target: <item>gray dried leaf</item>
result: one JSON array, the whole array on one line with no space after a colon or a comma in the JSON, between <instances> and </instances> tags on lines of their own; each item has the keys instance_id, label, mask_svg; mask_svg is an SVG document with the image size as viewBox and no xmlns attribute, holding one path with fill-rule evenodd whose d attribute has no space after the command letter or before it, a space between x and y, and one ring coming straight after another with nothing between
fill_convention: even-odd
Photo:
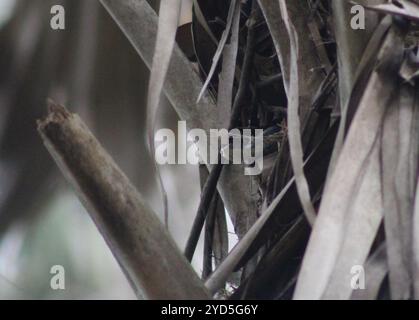
<instances>
[{"instance_id":1,"label":"gray dried leaf","mask_svg":"<svg viewBox=\"0 0 419 320\"><path fill-rule=\"evenodd\" d=\"M218 41L211 30L206 20L198 2L198 0L193 0L193 9L197 18L198 21L214 43L218 45Z\"/></svg>"},{"instance_id":2,"label":"gray dried leaf","mask_svg":"<svg viewBox=\"0 0 419 320\"><path fill-rule=\"evenodd\" d=\"M412 255L411 248L412 234L414 186L412 179L417 171L417 144L419 134L416 116L419 105L415 95L415 90L409 85L404 85L401 89L397 89L397 84L393 84L397 94L388 109L384 120L381 147L382 180L383 188L384 220L386 236L391 298L398 299L410 299ZM409 161L413 156L416 161ZM413 141L417 142L412 145Z\"/></svg>"},{"instance_id":3,"label":"gray dried leaf","mask_svg":"<svg viewBox=\"0 0 419 320\"><path fill-rule=\"evenodd\" d=\"M234 14L231 32L231 37L230 44L226 44L224 49L222 70L220 76L218 91L217 108L219 128L223 128L227 129L230 121L233 97L233 90L237 56L238 50L239 38L240 10L236 10Z\"/></svg>"},{"instance_id":4,"label":"gray dried leaf","mask_svg":"<svg viewBox=\"0 0 419 320\"><path fill-rule=\"evenodd\" d=\"M380 290L380 288L385 278L388 273L387 258L386 251L386 246L384 242L376 249L374 253L370 256L365 264L365 288L361 290L354 290L350 300L376 300Z\"/></svg>"},{"instance_id":5,"label":"gray dried leaf","mask_svg":"<svg viewBox=\"0 0 419 320\"><path fill-rule=\"evenodd\" d=\"M172 0L170 1L161 1L159 14L158 29L156 43L151 70L148 95L147 110L147 118L149 146L151 150L151 154L155 154L154 135L157 110L159 106L164 84L170 63L175 44L177 28L179 23L182 0ZM163 182L156 163L155 164L159 185L162 193L164 204L164 217L166 226L168 226L168 218L167 195L164 188Z\"/></svg>"},{"instance_id":6,"label":"gray dried leaf","mask_svg":"<svg viewBox=\"0 0 419 320\"><path fill-rule=\"evenodd\" d=\"M289 92L288 101L288 133L290 149L291 161L296 181L297 190L307 219L312 226L316 218L316 214L311 199L308 183L303 170L303 148L301 139L300 116L300 90L299 69L298 64L299 58L298 35L289 17L286 1L280 1L281 14L289 35L290 45L290 76L288 92Z\"/></svg>"},{"instance_id":7,"label":"gray dried leaf","mask_svg":"<svg viewBox=\"0 0 419 320\"><path fill-rule=\"evenodd\" d=\"M237 0L232 0L231 2L227 19L226 27L223 33L220 41L218 45L217 50L214 56L211 68L209 72L206 80L202 88L198 98L198 102L200 101L203 95L206 91L215 72L217 67L226 43L228 39L231 29L233 23L233 19L236 15L240 8L241 2Z\"/></svg>"},{"instance_id":8,"label":"gray dried leaf","mask_svg":"<svg viewBox=\"0 0 419 320\"><path fill-rule=\"evenodd\" d=\"M401 16L414 21L419 22L419 4L416 2L408 0L392 0L391 3L382 4L376 5L366 5L365 7L368 9L379 12L384 13Z\"/></svg>"},{"instance_id":9,"label":"gray dried leaf","mask_svg":"<svg viewBox=\"0 0 419 320\"><path fill-rule=\"evenodd\" d=\"M371 77L366 88L336 164L336 167L326 185L316 223L313 229L305 255L294 295L294 299L349 299L352 292L350 284L351 277L350 270L355 265L361 265L365 262L382 218L383 210L380 167L378 138L381 131L382 119L392 96L394 82L398 82L396 77L386 75L392 68L381 65L380 69L375 71ZM403 46L401 40L393 29L387 37L380 52L381 61L399 61Z\"/></svg>"}]
</instances>

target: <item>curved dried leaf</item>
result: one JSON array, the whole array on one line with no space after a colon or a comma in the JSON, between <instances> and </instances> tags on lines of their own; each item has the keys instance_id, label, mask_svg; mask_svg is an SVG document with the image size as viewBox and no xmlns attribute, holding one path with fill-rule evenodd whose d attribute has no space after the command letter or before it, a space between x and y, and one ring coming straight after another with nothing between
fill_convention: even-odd
<instances>
[{"instance_id":1,"label":"curved dried leaf","mask_svg":"<svg viewBox=\"0 0 419 320\"><path fill-rule=\"evenodd\" d=\"M418 88L413 88L409 85L404 85L398 92L385 117L381 145L381 153L384 213L387 248L391 297L396 300L403 299L409 299L411 295L412 261L411 243L412 239L412 234L414 186L412 179L417 171L418 160L417 155L419 133L417 124L419 120L417 117L419 105L416 92ZM409 161L413 157L415 161Z\"/></svg>"},{"instance_id":2,"label":"curved dried leaf","mask_svg":"<svg viewBox=\"0 0 419 320\"><path fill-rule=\"evenodd\" d=\"M218 41L211 30L204 16L200 6L198 2L198 0L193 0L193 9L198 21L214 43L218 45Z\"/></svg>"},{"instance_id":3,"label":"curved dried leaf","mask_svg":"<svg viewBox=\"0 0 419 320\"><path fill-rule=\"evenodd\" d=\"M376 29L367 46L358 65L351 93L349 99L347 99L347 105L341 107L341 121L332 157L329 173L329 177L334 169L338 157L341 151L346 134L355 113L359 105L359 102L362 97L363 89L367 84L372 73L375 67L378 53L385 37L386 36L391 25L391 18L384 18Z\"/></svg>"},{"instance_id":4,"label":"curved dried leaf","mask_svg":"<svg viewBox=\"0 0 419 320\"><path fill-rule=\"evenodd\" d=\"M355 290L352 295L351 300L376 300L383 282L388 272L387 258L386 251L386 246L383 242L370 257L367 261L365 265L365 280L366 282L365 289L361 290Z\"/></svg>"},{"instance_id":5,"label":"curved dried leaf","mask_svg":"<svg viewBox=\"0 0 419 320\"><path fill-rule=\"evenodd\" d=\"M382 4L376 5L366 5L365 8L382 13L384 13L401 16L413 21L419 22L419 4L416 2L408 0L392 0L391 3Z\"/></svg>"},{"instance_id":6,"label":"curved dried leaf","mask_svg":"<svg viewBox=\"0 0 419 320\"><path fill-rule=\"evenodd\" d=\"M159 106L165 80L168 71L172 53L174 49L176 37L180 16L182 0L173 0L169 1L161 1L160 5L157 37L151 70L148 95L147 108L147 120L149 145L151 150L153 156L155 152L154 135L157 110ZM168 204L167 196L159 169L155 162L155 168L157 172L158 180L164 203L164 216L165 224L168 228Z\"/></svg>"},{"instance_id":7,"label":"curved dried leaf","mask_svg":"<svg viewBox=\"0 0 419 320\"><path fill-rule=\"evenodd\" d=\"M217 50L213 58L212 65L205 82L198 97L198 102L200 101L203 95L207 89L214 74L218 65L220 59L226 43L228 39L231 29L233 22L234 17L240 14L240 9L241 1L236 0L232 0L230 6L229 12L228 14L226 27L223 33L220 41L218 45Z\"/></svg>"},{"instance_id":8,"label":"curved dried leaf","mask_svg":"<svg viewBox=\"0 0 419 320\"><path fill-rule=\"evenodd\" d=\"M222 287L231 274L239 264L242 264L242 259L246 261L252 257L251 252L256 252L270 237L271 230L266 230L268 225L277 225L275 218L281 213L287 213L286 219L291 221L298 217L302 210L299 203L295 185L295 179L293 178L274 199L269 206L235 247L231 251L219 267L215 271L207 281L206 285L209 290L214 293ZM331 129L323 141L307 160L306 165L308 173L311 179L313 189L317 191L325 177L333 143L337 129L337 125L331 127Z\"/></svg>"},{"instance_id":9,"label":"curved dried leaf","mask_svg":"<svg viewBox=\"0 0 419 320\"><path fill-rule=\"evenodd\" d=\"M301 139L300 116L300 90L299 69L298 64L299 58L298 35L289 17L288 12L287 5L284 0L280 0L281 14L289 35L290 43L290 76L288 92L289 92L288 109L288 133L290 149L291 161L293 168L298 193L307 219L312 226L316 218L316 214L311 199L308 183L303 170L303 148Z\"/></svg>"},{"instance_id":10,"label":"curved dried leaf","mask_svg":"<svg viewBox=\"0 0 419 320\"><path fill-rule=\"evenodd\" d=\"M222 70L220 75L220 79L218 89L217 108L219 128L228 128L231 115L233 96L234 79L235 75L238 50L239 38L240 10L236 10L233 19L230 44L226 44L224 49Z\"/></svg>"},{"instance_id":11,"label":"curved dried leaf","mask_svg":"<svg viewBox=\"0 0 419 320\"><path fill-rule=\"evenodd\" d=\"M304 258L294 297L296 299L310 299L331 298L348 299L353 291L350 285L350 270L355 265L363 264L366 259L382 218L383 209L381 195L381 185L378 138L384 113L392 97L393 87L398 81L391 72L395 66L391 63L398 63L403 52L403 46L401 40L396 31L392 30L384 43L380 54L382 65L373 74L367 86L339 157L335 168L326 186L319 212Z\"/></svg>"}]
</instances>

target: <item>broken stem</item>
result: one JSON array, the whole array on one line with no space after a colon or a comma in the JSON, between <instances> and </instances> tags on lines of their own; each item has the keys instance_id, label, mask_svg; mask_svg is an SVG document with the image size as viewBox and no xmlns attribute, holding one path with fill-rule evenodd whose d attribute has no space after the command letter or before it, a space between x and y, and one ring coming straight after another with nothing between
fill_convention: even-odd
<instances>
[{"instance_id":1,"label":"broken stem","mask_svg":"<svg viewBox=\"0 0 419 320\"><path fill-rule=\"evenodd\" d=\"M76 114L71 114L63 107L50 102L49 113L45 120L38 121L38 130L42 137L44 143L63 173L74 188L111 250L121 267L138 297L152 299L206 299L210 297L198 276L180 252L170 236L155 214L150 208L126 176L118 167L108 153L103 148L80 118Z\"/></svg>"}]
</instances>

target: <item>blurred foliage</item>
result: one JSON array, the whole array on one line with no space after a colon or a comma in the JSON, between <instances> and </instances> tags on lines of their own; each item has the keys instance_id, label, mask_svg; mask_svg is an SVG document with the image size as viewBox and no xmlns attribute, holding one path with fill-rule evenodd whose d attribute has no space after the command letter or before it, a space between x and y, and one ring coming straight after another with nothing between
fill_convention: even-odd
<instances>
[{"instance_id":1,"label":"blurred foliage","mask_svg":"<svg viewBox=\"0 0 419 320\"><path fill-rule=\"evenodd\" d=\"M78 112L93 130L101 142L157 212L161 212L160 198L156 194L153 168L145 142L145 101L149 72L135 51L98 1L72 0L16 0L13 13L0 30L0 109L0 249L0 298L133 298L132 292L115 261L87 214L67 186L41 142L36 130L36 121L46 113L46 101L49 97L68 106L71 111ZM188 166L177 166L162 172L170 192L171 212L179 212L178 219L171 219L171 232L182 247L186 239L186 231L191 223L189 218L198 198L198 191L190 184L179 190L176 181L182 176L189 176L188 181L198 181L197 172ZM49 287L51 265L62 264L66 270L67 289L63 292L53 291ZM66 30L54 32L50 27L50 7L60 3L66 8ZM162 123L170 127L176 123L177 117L166 101L159 112Z\"/></svg>"}]
</instances>

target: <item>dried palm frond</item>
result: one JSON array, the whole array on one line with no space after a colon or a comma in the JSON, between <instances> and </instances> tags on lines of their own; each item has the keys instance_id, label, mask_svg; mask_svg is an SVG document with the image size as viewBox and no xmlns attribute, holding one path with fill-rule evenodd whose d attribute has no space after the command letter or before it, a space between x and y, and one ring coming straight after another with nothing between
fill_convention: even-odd
<instances>
[{"instance_id":1,"label":"dried palm frond","mask_svg":"<svg viewBox=\"0 0 419 320\"><path fill-rule=\"evenodd\" d=\"M107 28L119 26L126 38L116 38L125 53L129 42L151 70L148 97L148 120L141 124L153 129L148 132L151 146L160 96L163 91L180 119L186 121L188 129L200 128L207 132L213 129L263 129L265 167L260 176L250 177L243 174L243 165L200 165L201 197L186 246L185 255L190 262L197 252L200 236L204 233L202 282L183 278L183 286L198 286L199 297L206 296L203 283L214 297L237 299L417 299L419 290L418 202L419 150L419 2L415 0L386 1L382 0L339 1L317 0L193 0L192 22L177 29L181 1L161 0L159 17L146 0L100 0L114 21L107 20ZM57 56L66 52L60 45L63 40L43 31L42 26L27 18L18 34L31 27L36 36L23 55L18 42L7 51L0 53L0 67L15 71L0 76L1 96L7 117L0 125L2 135L0 164L9 183L5 199L0 196L0 231L8 226L9 212L14 213L25 207L17 199L17 189L29 201L38 198L31 191L34 182L45 183L52 170L51 163L28 148L36 144L32 138L22 142L21 136L30 133L16 107L29 103L36 107L26 112L23 119L38 118L42 99L50 93L56 69L61 84L66 70L74 69L74 79L85 79L82 86L74 80L74 92L68 100L85 117L98 117L99 111L86 109L92 91L98 106L105 103L110 94L99 73L94 77L87 70L93 61L100 71L105 63L121 60L117 55L110 57L94 47L107 41L104 37L92 36L87 47L80 45L78 55L84 63L76 68L63 67ZM118 102L126 93L135 108L128 113L145 119L144 108L139 108L138 95L146 95L145 88L138 94L136 76L125 70L111 100ZM28 68L48 70L40 79L37 94L20 95L30 90ZM364 6L365 29L351 29L353 5ZM366 276L366 290L357 291L352 267L361 267ZM232 249L229 243L228 215L239 241ZM186 262L175 249L169 256L174 261ZM6 68L3 59L13 55L16 60ZM143 182L155 181L151 173L140 177ZM104 231L105 238L119 240L116 234ZM37 15L40 11L32 4L28 15ZM0 33L0 41L15 41ZM127 56L134 61L140 60L131 51ZM135 127L122 137L134 136ZM141 251L141 242L135 242L135 248ZM163 231L156 222L152 229ZM175 211L170 219L181 217ZM176 278L176 270L167 268Z\"/></svg>"}]
</instances>

